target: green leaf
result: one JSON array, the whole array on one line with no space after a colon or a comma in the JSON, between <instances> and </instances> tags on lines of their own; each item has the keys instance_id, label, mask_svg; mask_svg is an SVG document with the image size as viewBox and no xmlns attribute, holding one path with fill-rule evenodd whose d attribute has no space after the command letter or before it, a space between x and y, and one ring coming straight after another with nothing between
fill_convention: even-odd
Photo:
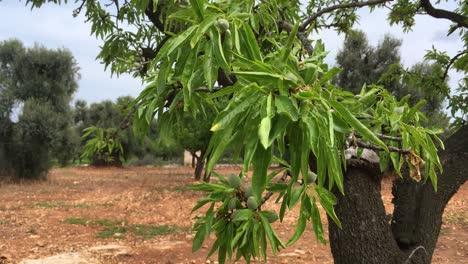
<instances>
[{"instance_id":1,"label":"green leaf","mask_svg":"<svg viewBox=\"0 0 468 264\"><path fill-rule=\"evenodd\" d=\"M211 172L214 166L219 159L223 153L225 149L229 144L231 141L233 137L233 126L229 126L228 128L221 132L213 133L215 134L211 137L210 142L208 147L208 151L210 154L208 161L207 168L208 172Z\"/></svg>"},{"instance_id":2,"label":"green leaf","mask_svg":"<svg viewBox=\"0 0 468 264\"><path fill-rule=\"evenodd\" d=\"M283 96L279 95L281 96L277 96L275 100L275 104L277 108L277 112L280 114L284 114L288 116L294 122L298 120L299 115L299 111L297 106L297 102L293 101L295 99L285 96Z\"/></svg>"},{"instance_id":3,"label":"green leaf","mask_svg":"<svg viewBox=\"0 0 468 264\"><path fill-rule=\"evenodd\" d=\"M208 86L209 89L212 90L217 79L217 68L214 60L213 59L213 47L212 42L208 41L205 45L205 51L203 68L204 77ZM211 94L206 98L209 99L217 97L213 94ZM227 89L223 89L218 92L220 92L225 90Z\"/></svg>"},{"instance_id":4,"label":"green leaf","mask_svg":"<svg viewBox=\"0 0 468 264\"><path fill-rule=\"evenodd\" d=\"M336 75L341 71L340 68L336 67L331 68L329 71L324 74L320 80L320 85L322 85L333 78Z\"/></svg>"},{"instance_id":5,"label":"green leaf","mask_svg":"<svg viewBox=\"0 0 468 264\"><path fill-rule=\"evenodd\" d=\"M266 149L270 146L269 137L270 130L271 126L271 118L267 117L266 117L262 119L262 120L259 127L258 133L260 141L263 147Z\"/></svg>"},{"instance_id":6,"label":"green leaf","mask_svg":"<svg viewBox=\"0 0 468 264\"><path fill-rule=\"evenodd\" d=\"M307 213L304 209L305 207L305 203L302 203L300 210L298 222L294 233L292 237L289 240L286 245L289 246L290 246L296 242L302 235L305 230L308 217L309 217L308 212Z\"/></svg>"},{"instance_id":7,"label":"green leaf","mask_svg":"<svg viewBox=\"0 0 468 264\"><path fill-rule=\"evenodd\" d=\"M327 213L338 226L339 228L343 228L342 227L341 223L336 214L334 210L334 205L338 204L337 203L337 200L333 193L318 185L316 185L314 189L317 193L318 194L320 203L324 209Z\"/></svg>"},{"instance_id":8,"label":"green leaf","mask_svg":"<svg viewBox=\"0 0 468 264\"><path fill-rule=\"evenodd\" d=\"M204 224L200 226L199 229L196 234L193 241L192 249L192 253L198 250L202 245L205 239L205 229L206 231Z\"/></svg>"},{"instance_id":9,"label":"green leaf","mask_svg":"<svg viewBox=\"0 0 468 264\"><path fill-rule=\"evenodd\" d=\"M190 2L195 12L201 21L203 20L204 16L204 1L202 0L190 0Z\"/></svg>"},{"instance_id":10,"label":"green leaf","mask_svg":"<svg viewBox=\"0 0 468 264\"><path fill-rule=\"evenodd\" d=\"M339 191L343 194L344 194L344 190L343 181L344 181L343 176L343 172L342 174L343 169L341 165L340 159L338 155L338 150L337 148L328 146L328 151L330 159L329 160L329 176L334 178L333 182L337 185ZM332 186L329 186L330 190Z\"/></svg>"},{"instance_id":11,"label":"green leaf","mask_svg":"<svg viewBox=\"0 0 468 264\"><path fill-rule=\"evenodd\" d=\"M282 50L283 54L282 60L287 63L287 59L290 54L293 47L294 41L296 38L299 26L299 23L296 23L293 27L291 31L292 32L289 32L288 40L283 51Z\"/></svg>"},{"instance_id":12,"label":"green leaf","mask_svg":"<svg viewBox=\"0 0 468 264\"><path fill-rule=\"evenodd\" d=\"M254 60L262 61L262 59L259 46L258 46L256 38L249 24L243 24L243 25L240 32L241 32L243 38L242 43L247 50L247 51L249 55L249 59Z\"/></svg>"},{"instance_id":13,"label":"green leaf","mask_svg":"<svg viewBox=\"0 0 468 264\"><path fill-rule=\"evenodd\" d=\"M277 253L278 243L276 236L274 235L274 231L271 226L268 220L263 214L259 214L262 224L262 226L269 241L273 252L276 257Z\"/></svg>"},{"instance_id":14,"label":"green leaf","mask_svg":"<svg viewBox=\"0 0 468 264\"><path fill-rule=\"evenodd\" d=\"M191 37L191 36L198 27L198 25L193 25L195 26L192 26L188 29L175 37L171 38L170 40L165 43L154 60L156 61L160 61L163 57L168 56L175 50L180 46L185 43L186 40Z\"/></svg>"},{"instance_id":15,"label":"green leaf","mask_svg":"<svg viewBox=\"0 0 468 264\"><path fill-rule=\"evenodd\" d=\"M335 101L330 100L329 102L332 106L342 117L350 126L357 130L358 133L366 139L371 141L373 143L381 147L386 151L388 152L388 149L384 142L383 142L370 130L363 124L346 108L340 103Z\"/></svg>"},{"instance_id":16,"label":"green leaf","mask_svg":"<svg viewBox=\"0 0 468 264\"><path fill-rule=\"evenodd\" d=\"M295 188L290 191L290 193L291 193L288 207L291 208L295 207L297 203L298 203L300 199L302 194L304 191L305 186L300 187L296 188Z\"/></svg>"},{"instance_id":17,"label":"green leaf","mask_svg":"<svg viewBox=\"0 0 468 264\"><path fill-rule=\"evenodd\" d=\"M268 191L273 192L283 192L287 190L288 185L284 183L271 183L267 188Z\"/></svg>"},{"instance_id":18,"label":"green leaf","mask_svg":"<svg viewBox=\"0 0 468 264\"><path fill-rule=\"evenodd\" d=\"M215 131L221 130L228 126L236 116L242 113L253 106L258 100L258 93L253 88L244 92L234 100L242 102L237 104L231 108L227 109L219 114L210 130ZM248 89L247 86L244 90Z\"/></svg>"},{"instance_id":19,"label":"green leaf","mask_svg":"<svg viewBox=\"0 0 468 264\"><path fill-rule=\"evenodd\" d=\"M319 210L316 204L314 196L310 196L311 210L310 216L316 238L324 244L326 244L326 240L324 236L324 233Z\"/></svg>"},{"instance_id":20,"label":"green leaf","mask_svg":"<svg viewBox=\"0 0 468 264\"><path fill-rule=\"evenodd\" d=\"M208 30L216 21L218 16L216 15L211 15L207 17L200 23L200 24L197 30L191 40L190 44L192 48L198 43L202 36L204 36ZM197 1L195 0L191 0L191 2L193 1Z\"/></svg>"},{"instance_id":21,"label":"green leaf","mask_svg":"<svg viewBox=\"0 0 468 264\"><path fill-rule=\"evenodd\" d=\"M252 187L253 193L257 201L261 201L261 197L262 193L265 189L267 184L267 171L271 161L272 157L272 148L265 149L257 146L254 156L252 160L253 171L252 182Z\"/></svg>"},{"instance_id":22,"label":"green leaf","mask_svg":"<svg viewBox=\"0 0 468 264\"><path fill-rule=\"evenodd\" d=\"M234 211L236 212L235 217L231 220L234 222L241 222L249 220L252 217L253 211L249 209L241 209Z\"/></svg>"},{"instance_id":23,"label":"green leaf","mask_svg":"<svg viewBox=\"0 0 468 264\"><path fill-rule=\"evenodd\" d=\"M202 183L194 185L189 185L188 188L192 190L198 191L215 192L221 192L230 189L230 187L221 184L211 183Z\"/></svg>"}]
</instances>

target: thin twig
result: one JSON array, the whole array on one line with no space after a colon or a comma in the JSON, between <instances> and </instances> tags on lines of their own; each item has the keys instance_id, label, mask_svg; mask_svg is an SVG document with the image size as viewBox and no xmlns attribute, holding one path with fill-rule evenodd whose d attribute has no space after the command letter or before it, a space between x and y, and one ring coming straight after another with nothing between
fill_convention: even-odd
<instances>
[{"instance_id":1,"label":"thin twig","mask_svg":"<svg viewBox=\"0 0 468 264\"><path fill-rule=\"evenodd\" d=\"M446 67L444 73L442 77L442 80L445 80L448 75L448 72L450 68L455 61L456 60L461 56L467 53L468 53L468 50L465 50L461 52L456 55L451 59L449 63Z\"/></svg>"},{"instance_id":2,"label":"thin twig","mask_svg":"<svg viewBox=\"0 0 468 264\"><path fill-rule=\"evenodd\" d=\"M259 206L257 207L261 207L267 200L271 198L271 197L274 193L270 191L262 198L262 200ZM281 178L277 181L277 183L281 183L285 182L289 174L287 169L283 174Z\"/></svg>"},{"instance_id":3,"label":"thin twig","mask_svg":"<svg viewBox=\"0 0 468 264\"><path fill-rule=\"evenodd\" d=\"M297 35L296 35L301 42L303 46L309 55L312 55L313 51L313 48L305 33L301 31L298 31ZM286 21L281 20L277 20L277 23L279 27L285 30L289 33L292 31L293 27L293 25Z\"/></svg>"},{"instance_id":4,"label":"thin twig","mask_svg":"<svg viewBox=\"0 0 468 264\"><path fill-rule=\"evenodd\" d=\"M376 151L382 151L386 150L381 147L367 142L365 142L358 138L357 139L353 141L353 139L348 139L348 140L351 144L355 144L359 147L369 149ZM410 154L412 150L408 149L402 149L391 146L387 146L388 150L391 152L396 152L400 154Z\"/></svg>"},{"instance_id":5,"label":"thin twig","mask_svg":"<svg viewBox=\"0 0 468 264\"><path fill-rule=\"evenodd\" d=\"M397 137L385 135L383 134L375 133L373 134L379 138L379 139L395 141L400 142L402 141L402 138L401 137ZM358 138L362 138L363 137L359 134L357 133L353 134Z\"/></svg>"},{"instance_id":6,"label":"thin twig","mask_svg":"<svg viewBox=\"0 0 468 264\"><path fill-rule=\"evenodd\" d=\"M394 0L369 0L371 1L363 2L353 2L340 4L328 7L318 11L312 15L311 15L300 25L299 30L301 32L305 32L310 24L323 14L332 12L338 9L342 9L358 7L362 7L372 5L380 4L393 1Z\"/></svg>"}]
</instances>

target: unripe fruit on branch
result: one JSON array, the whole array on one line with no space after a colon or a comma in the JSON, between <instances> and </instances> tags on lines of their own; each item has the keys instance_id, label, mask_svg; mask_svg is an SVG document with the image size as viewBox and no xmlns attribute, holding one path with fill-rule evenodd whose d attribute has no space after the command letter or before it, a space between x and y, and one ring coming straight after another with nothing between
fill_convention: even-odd
<instances>
[{"instance_id":1,"label":"unripe fruit on branch","mask_svg":"<svg viewBox=\"0 0 468 264\"><path fill-rule=\"evenodd\" d=\"M222 32L226 32L224 31L229 30L230 26L228 21L225 19L221 18L217 20L216 25L220 30Z\"/></svg>"},{"instance_id":2,"label":"unripe fruit on branch","mask_svg":"<svg viewBox=\"0 0 468 264\"><path fill-rule=\"evenodd\" d=\"M239 189L241 187L242 183L242 181L238 175L234 174L230 174L229 179L228 177L228 182L231 187L235 189Z\"/></svg>"},{"instance_id":3,"label":"unripe fruit on branch","mask_svg":"<svg viewBox=\"0 0 468 264\"><path fill-rule=\"evenodd\" d=\"M244 194L246 199L247 199L252 196L253 196L253 193L252 188L253 187L249 186L245 188L245 194Z\"/></svg>"},{"instance_id":4,"label":"unripe fruit on branch","mask_svg":"<svg viewBox=\"0 0 468 264\"><path fill-rule=\"evenodd\" d=\"M258 203L256 199L254 198L256 197L250 196L247 201L247 205L249 209L254 210L256 210L258 207Z\"/></svg>"},{"instance_id":5,"label":"unripe fruit on branch","mask_svg":"<svg viewBox=\"0 0 468 264\"><path fill-rule=\"evenodd\" d=\"M231 198L228 204L228 210L233 210L237 208L238 200L238 198L234 197L235 198Z\"/></svg>"},{"instance_id":6,"label":"unripe fruit on branch","mask_svg":"<svg viewBox=\"0 0 468 264\"><path fill-rule=\"evenodd\" d=\"M307 177L307 182L308 184L313 183L315 182L317 178L317 174L313 173L315 172L309 171Z\"/></svg>"}]
</instances>

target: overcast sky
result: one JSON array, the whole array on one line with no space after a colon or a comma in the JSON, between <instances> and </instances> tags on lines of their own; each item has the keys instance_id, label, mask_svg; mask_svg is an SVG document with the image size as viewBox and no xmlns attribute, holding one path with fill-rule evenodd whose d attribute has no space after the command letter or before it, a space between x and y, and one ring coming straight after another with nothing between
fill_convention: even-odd
<instances>
[{"instance_id":1,"label":"overcast sky","mask_svg":"<svg viewBox=\"0 0 468 264\"><path fill-rule=\"evenodd\" d=\"M0 41L12 38L16 38L22 41L26 46L30 46L37 42L49 48L66 48L71 51L79 64L81 77L79 84L79 89L75 95L75 99L83 99L89 102L95 102L107 99L113 100L119 96L128 95L137 96L143 87L140 80L127 75L111 78L110 71L104 71L104 66L94 59L99 51L100 41L90 35L90 25L84 23L83 15L73 19L72 13L74 5L58 6L49 4L37 9L32 10L23 3L15 0L2 0L0 4ZM453 56L464 48L457 34L450 37L445 36L450 23L444 20L436 19L425 16L416 16L416 24L412 32L404 33L399 26L390 27L386 21L387 13L384 9L370 13L366 10L360 11L361 18L358 27L367 33L369 41L372 45L377 45L384 35L389 33L402 40L401 55L404 66L410 66L417 62L422 61L426 50L430 50L433 45ZM338 35L332 31L324 31L318 36L311 36L322 38L327 48L330 52L326 60L330 64L334 64L337 51L341 48L344 37ZM456 81L461 78L461 74L452 74L450 82L452 87L456 87Z\"/></svg>"}]
</instances>

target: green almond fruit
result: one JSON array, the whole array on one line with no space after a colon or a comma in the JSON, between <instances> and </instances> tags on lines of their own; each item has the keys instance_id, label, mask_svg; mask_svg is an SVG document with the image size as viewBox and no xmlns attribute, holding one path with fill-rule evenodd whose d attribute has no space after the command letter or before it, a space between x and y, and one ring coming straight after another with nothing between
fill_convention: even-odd
<instances>
[{"instance_id":1,"label":"green almond fruit","mask_svg":"<svg viewBox=\"0 0 468 264\"><path fill-rule=\"evenodd\" d=\"M221 18L217 20L216 25L221 31L222 32L224 32L230 28L229 22L225 19Z\"/></svg>"},{"instance_id":2,"label":"green almond fruit","mask_svg":"<svg viewBox=\"0 0 468 264\"><path fill-rule=\"evenodd\" d=\"M317 174L313 173L315 172L309 171L307 177L307 182L308 184L313 183L315 182L317 178Z\"/></svg>"},{"instance_id":3,"label":"green almond fruit","mask_svg":"<svg viewBox=\"0 0 468 264\"><path fill-rule=\"evenodd\" d=\"M234 197L233 199L232 197L228 204L228 210L233 210L237 208L238 200L238 198Z\"/></svg>"},{"instance_id":4,"label":"green almond fruit","mask_svg":"<svg viewBox=\"0 0 468 264\"><path fill-rule=\"evenodd\" d=\"M247 201L247 205L249 209L254 210L256 210L258 207L258 203L256 199L254 198L256 197L250 196Z\"/></svg>"},{"instance_id":5,"label":"green almond fruit","mask_svg":"<svg viewBox=\"0 0 468 264\"><path fill-rule=\"evenodd\" d=\"M249 186L245 188L245 195L246 199L247 199L252 196L253 196L253 193L252 188L253 187Z\"/></svg>"},{"instance_id":6,"label":"green almond fruit","mask_svg":"<svg viewBox=\"0 0 468 264\"><path fill-rule=\"evenodd\" d=\"M228 182L231 187L235 189L239 189L241 187L242 183L242 181L239 176L235 174L231 174L228 179Z\"/></svg>"}]
</instances>

